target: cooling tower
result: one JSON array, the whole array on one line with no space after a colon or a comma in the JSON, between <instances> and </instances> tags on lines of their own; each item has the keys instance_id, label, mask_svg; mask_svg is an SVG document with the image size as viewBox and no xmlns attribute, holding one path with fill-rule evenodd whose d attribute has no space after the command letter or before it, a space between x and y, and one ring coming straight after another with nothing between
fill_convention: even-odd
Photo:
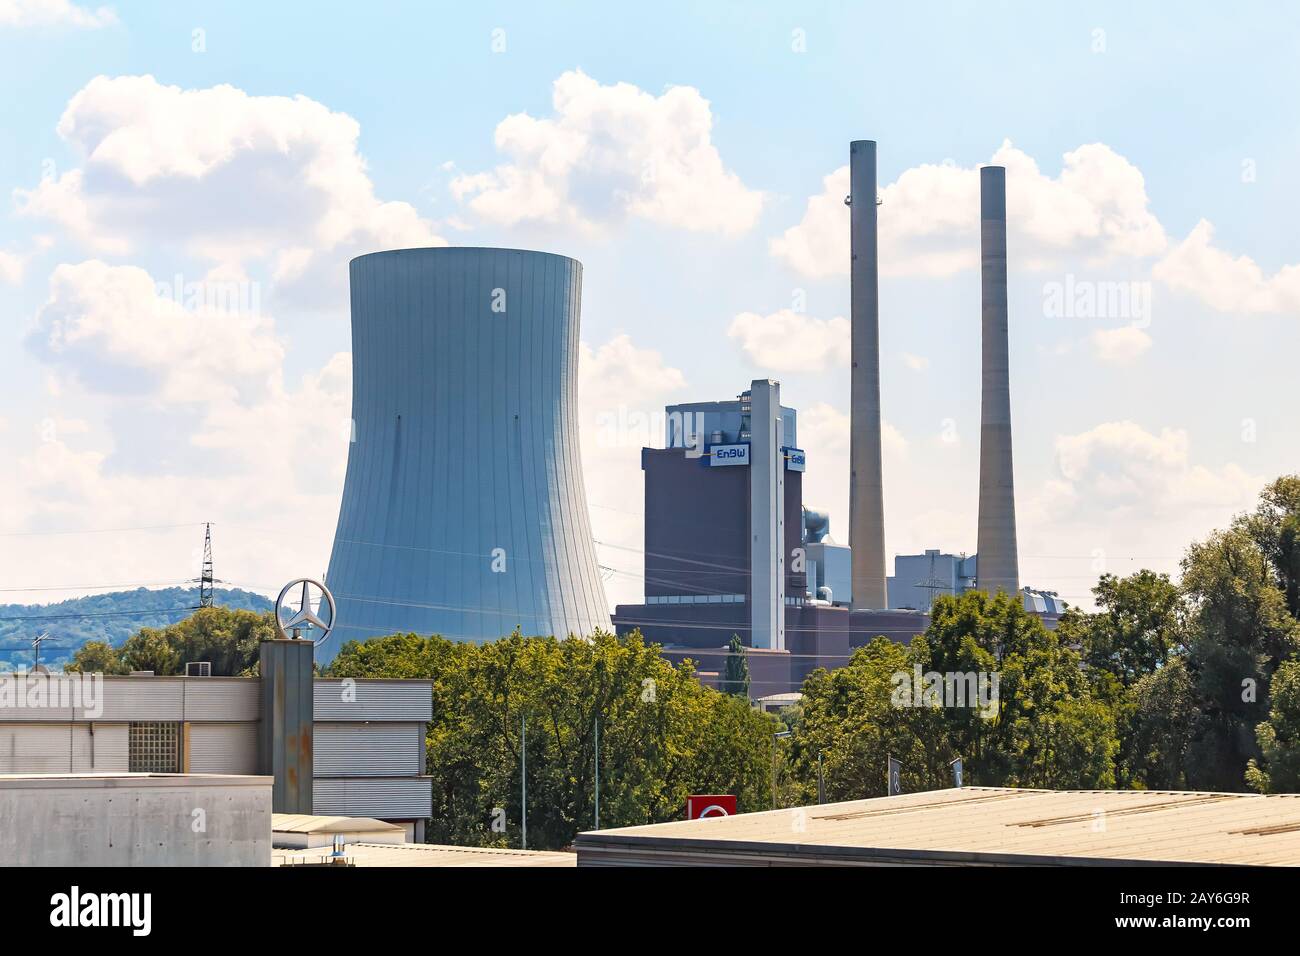
<instances>
[{"instance_id":1,"label":"cooling tower","mask_svg":"<svg viewBox=\"0 0 1300 956\"><path fill-rule=\"evenodd\" d=\"M991 594L1001 590L1014 597L1019 593L1009 388L1005 168L991 166L980 169L982 314L981 319L982 384L978 523L977 586Z\"/></svg>"},{"instance_id":2,"label":"cooling tower","mask_svg":"<svg viewBox=\"0 0 1300 956\"><path fill-rule=\"evenodd\" d=\"M590 530L580 459L576 401L582 264L568 257L532 251L478 248L436 248L381 252L355 258L350 267L353 350L353 437L327 583L336 597L338 628L317 651L318 662L330 661L345 641L407 631L475 642L497 639L519 626L525 635L584 635L611 626Z\"/></svg>"},{"instance_id":3,"label":"cooling tower","mask_svg":"<svg viewBox=\"0 0 1300 956\"><path fill-rule=\"evenodd\" d=\"M887 605L884 528L879 349L876 143L872 141L851 142L850 181L851 282L851 332L850 545L852 550L851 601L852 608L885 609Z\"/></svg>"}]
</instances>

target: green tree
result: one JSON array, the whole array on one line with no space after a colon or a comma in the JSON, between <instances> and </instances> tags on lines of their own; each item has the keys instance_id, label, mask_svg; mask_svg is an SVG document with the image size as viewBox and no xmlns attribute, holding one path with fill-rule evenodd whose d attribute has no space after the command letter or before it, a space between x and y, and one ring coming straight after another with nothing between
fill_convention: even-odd
<instances>
[{"instance_id":1,"label":"green tree","mask_svg":"<svg viewBox=\"0 0 1300 956\"><path fill-rule=\"evenodd\" d=\"M1251 787L1263 793L1300 792L1300 661L1292 660L1281 664L1273 676L1271 687L1271 709L1269 719L1259 724L1256 729L1260 757L1250 759L1247 770L1247 780Z\"/></svg>"},{"instance_id":2,"label":"green tree","mask_svg":"<svg viewBox=\"0 0 1300 956\"><path fill-rule=\"evenodd\" d=\"M1167 662L1171 654L1181 652L1185 644L1184 606L1178 587L1167 576L1144 569L1124 578L1104 573L1092 591L1098 612L1085 616L1085 626L1082 630L1081 656L1086 666L1113 674L1124 687L1129 687ZM1061 637L1070 636L1068 624Z\"/></svg>"},{"instance_id":3,"label":"green tree","mask_svg":"<svg viewBox=\"0 0 1300 956\"><path fill-rule=\"evenodd\" d=\"M1296 621L1288 613L1285 596L1277 582L1275 568L1244 521L1191 546L1183 562L1183 588L1192 606L1188 660L1198 707L1191 729L1186 758L1187 783L1198 789L1230 791L1243 789L1247 762L1260 756L1254 727L1268 716L1268 683L1280 663L1294 654L1297 646Z\"/></svg>"},{"instance_id":4,"label":"green tree","mask_svg":"<svg viewBox=\"0 0 1300 956\"><path fill-rule=\"evenodd\" d=\"M822 754L828 800L884 795L887 757L893 755L902 765L905 791L950 787L949 761L961 755L969 782L982 785L1073 788L1106 787L1113 784L1114 720L1104 701L1094 698L1077 656L1011 597L970 592L936 599L927 633L904 646L880 637L856 651L846 667L833 671L817 670L804 682L801 714L791 752L806 797L815 795L817 754ZM981 676L986 697L917 699L917 680L941 690L950 674L953 686L970 690L966 675L979 687Z\"/></svg>"},{"instance_id":5,"label":"green tree","mask_svg":"<svg viewBox=\"0 0 1300 956\"><path fill-rule=\"evenodd\" d=\"M727 694L748 699L750 690L750 678L746 650L739 636L733 634L729 644L728 653L725 663L721 690Z\"/></svg>"},{"instance_id":6,"label":"green tree","mask_svg":"<svg viewBox=\"0 0 1300 956\"><path fill-rule=\"evenodd\" d=\"M1129 690L1126 699L1126 736L1122 739L1123 759L1121 787L1143 789L1188 789L1186 758L1193 722L1198 711L1194 685L1185 656L1172 657L1166 665L1144 676Z\"/></svg>"},{"instance_id":7,"label":"green tree","mask_svg":"<svg viewBox=\"0 0 1300 956\"><path fill-rule=\"evenodd\" d=\"M773 718L749 708L747 701L702 687L690 666L673 667L637 633L620 637L598 631L588 639L525 638L519 634L478 646L404 634L345 646L329 670L330 676L423 677L433 680L434 716L427 734L427 768L434 785L434 810L429 830L432 841L471 845L519 845L521 810L520 752L523 720L527 720L528 836L530 848L561 848L594 823L596 720L600 725L601 826L608 827L680 819L687 794L702 792L734 793L742 810L765 809L770 799L768 786Z\"/></svg>"},{"instance_id":8,"label":"green tree","mask_svg":"<svg viewBox=\"0 0 1300 956\"><path fill-rule=\"evenodd\" d=\"M88 641L75 652L71 661L64 666L65 672L75 673L117 675L126 673L127 669L123 664L119 650L104 641Z\"/></svg>"},{"instance_id":9,"label":"green tree","mask_svg":"<svg viewBox=\"0 0 1300 956\"><path fill-rule=\"evenodd\" d=\"M1055 632L1063 643L1078 650L1089 680L1093 699L1102 703L1114 718L1117 745L1114 774L1117 787L1171 786L1150 782L1149 773L1166 780L1169 769L1163 762L1165 744L1177 744L1181 774L1181 755L1186 743L1186 733L1169 741L1150 738L1157 728L1167 731L1175 729L1164 713L1141 710L1137 686L1148 681L1143 690L1141 708L1150 702L1153 689L1165 694L1180 689L1189 696L1186 700L1163 700L1170 714L1184 715L1189 712L1191 684L1166 681L1151 683L1154 677L1187 650L1186 602L1179 588L1165 575L1142 569L1125 578L1104 574L1093 590L1097 612L1087 613L1071 608L1062 618ZM1175 673L1186 677L1185 667Z\"/></svg>"},{"instance_id":10,"label":"green tree","mask_svg":"<svg viewBox=\"0 0 1300 956\"><path fill-rule=\"evenodd\" d=\"M164 630L144 628L127 639L120 651L121 660L125 671L150 671L159 676L174 675L180 671L182 659L178 651L168 639Z\"/></svg>"},{"instance_id":11,"label":"green tree","mask_svg":"<svg viewBox=\"0 0 1300 956\"><path fill-rule=\"evenodd\" d=\"M162 677L184 673L187 662L210 662L212 676L257 676L260 641L277 637L273 613L221 607L198 608L189 618L162 628L144 627L130 636L119 649L100 641L87 642L74 653L64 670L124 675L134 670L149 670Z\"/></svg>"}]
</instances>

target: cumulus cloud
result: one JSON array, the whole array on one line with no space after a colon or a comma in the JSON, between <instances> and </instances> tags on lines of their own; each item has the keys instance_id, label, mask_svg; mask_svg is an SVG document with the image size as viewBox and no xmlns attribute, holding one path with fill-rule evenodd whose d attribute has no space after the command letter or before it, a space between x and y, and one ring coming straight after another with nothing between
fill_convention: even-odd
<instances>
[{"instance_id":1,"label":"cumulus cloud","mask_svg":"<svg viewBox=\"0 0 1300 956\"><path fill-rule=\"evenodd\" d=\"M563 74L554 82L551 117L536 118L524 113L509 115L496 128L495 145L507 160L490 171L458 175L451 183L453 194L484 220L504 225L535 221L589 228L633 217L693 231L741 234L755 225L763 204L762 193L749 189L724 163L712 139L713 115L709 102L692 86L674 86L657 96L624 82L604 86L577 69Z\"/></svg>"},{"instance_id":2,"label":"cumulus cloud","mask_svg":"<svg viewBox=\"0 0 1300 956\"><path fill-rule=\"evenodd\" d=\"M1043 174L1033 158L1006 140L990 159L991 164L1006 166L1008 183L1008 223L1012 241L1021 241L1030 252L1029 265L1045 266L1061 255L1080 255L1096 262L1119 256L1154 256L1163 252L1168 244L1163 228L1150 210L1143 175L1133 164L1102 143L1086 144L1064 155L1062 172L1056 178ZM979 265L979 170L950 164L924 164L907 170L881 190L879 216L880 268L884 275L942 277ZM769 251L802 275L816 277L847 274L849 263L849 211L843 201L849 190L849 169L844 165L824 178L822 191L808 200L801 222L770 241Z\"/></svg>"},{"instance_id":3,"label":"cumulus cloud","mask_svg":"<svg viewBox=\"0 0 1300 956\"><path fill-rule=\"evenodd\" d=\"M1197 508L1236 508L1248 503L1260 484L1232 462L1213 468L1191 462L1190 439L1186 430L1166 428L1155 434L1128 420L1100 424L1085 432L1057 437L1056 453L1060 479L1052 490L1063 500L1077 503L1082 499L1103 511L1180 511Z\"/></svg>"},{"instance_id":4,"label":"cumulus cloud","mask_svg":"<svg viewBox=\"0 0 1300 956\"><path fill-rule=\"evenodd\" d=\"M824 321L789 309L783 309L765 316L750 311L736 315L728 327L728 336L736 341L749 360L762 369L777 372L800 372L821 371L831 367L848 365L850 360L851 328L848 319L837 316Z\"/></svg>"},{"instance_id":5,"label":"cumulus cloud","mask_svg":"<svg viewBox=\"0 0 1300 956\"><path fill-rule=\"evenodd\" d=\"M378 200L358 147L359 126L353 118L303 96L254 96L228 84L195 90L164 85L149 76L96 77L71 98L58 124L58 134L84 156L84 165L15 193L21 214L56 221L74 236L98 251L122 255L142 247L176 244L189 253L214 262L235 263L268 259L275 280L309 286L314 279L341 288L346 258L359 253L398 246L445 244L410 204ZM327 277L311 274L316 266L329 269Z\"/></svg>"},{"instance_id":6,"label":"cumulus cloud","mask_svg":"<svg viewBox=\"0 0 1300 956\"><path fill-rule=\"evenodd\" d=\"M1187 237L1154 266L1152 276L1172 289L1193 295L1217 311L1242 314L1275 313L1300 313L1300 265L1287 265L1269 277L1249 256L1234 256L1213 245L1213 226L1207 220L1200 220Z\"/></svg>"},{"instance_id":7,"label":"cumulus cloud","mask_svg":"<svg viewBox=\"0 0 1300 956\"><path fill-rule=\"evenodd\" d=\"M1150 348L1153 340L1146 331L1136 326L1125 326L1114 329L1105 329L1094 331L1090 337L1097 358L1104 363L1115 365L1128 365L1134 362Z\"/></svg>"},{"instance_id":8,"label":"cumulus cloud","mask_svg":"<svg viewBox=\"0 0 1300 956\"><path fill-rule=\"evenodd\" d=\"M93 423L60 413L36 421L34 444L8 443L11 465L0 479L0 526L10 529L65 529L150 527L180 521L214 521L218 527L219 554L232 584L269 590L291 573L320 572L330 546L350 437L350 357L339 353L290 384L284 380L282 347L270 317L181 300L142 269L91 261L55 268L48 297L28 330L27 343L69 385L48 396L53 405L86 408ZM114 569L114 581L164 584L188 575L201 528L149 536L107 535L96 539L97 564ZM84 576L84 554L73 537L36 537L21 551L0 555L0 572L17 587L28 581L91 584Z\"/></svg>"},{"instance_id":9,"label":"cumulus cloud","mask_svg":"<svg viewBox=\"0 0 1300 956\"><path fill-rule=\"evenodd\" d=\"M20 27L65 26L93 29L111 25L117 22L116 14L111 7L103 6L91 8L75 4L67 0L0 0L0 26Z\"/></svg>"},{"instance_id":10,"label":"cumulus cloud","mask_svg":"<svg viewBox=\"0 0 1300 956\"><path fill-rule=\"evenodd\" d=\"M23 275L25 262L18 255L0 250L0 281L10 284L16 284L20 282Z\"/></svg>"},{"instance_id":11,"label":"cumulus cloud","mask_svg":"<svg viewBox=\"0 0 1300 956\"><path fill-rule=\"evenodd\" d=\"M255 401L265 396L270 380L280 372L284 351L267 321L253 309L240 310L238 300L209 305L205 295L198 308L188 308L183 294L160 294L160 287L145 270L130 266L110 266L96 259L77 264L58 265L50 278L50 296L39 312L27 339L40 357L73 373L82 383L95 390L119 394L145 394L163 401L181 403L218 398Z\"/></svg>"},{"instance_id":12,"label":"cumulus cloud","mask_svg":"<svg viewBox=\"0 0 1300 956\"><path fill-rule=\"evenodd\" d=\"M847 453L850 446L851 428L851 416L826 402L819 402L811 405L799 414L798 425L799 440L805 451L815 449L829 456ZM902 433L887 421L882 421L882 452L885 456L900 460L906 455L908 443ZM841 470L847 475L847 460Z\"/></svg>"}]
</instances>

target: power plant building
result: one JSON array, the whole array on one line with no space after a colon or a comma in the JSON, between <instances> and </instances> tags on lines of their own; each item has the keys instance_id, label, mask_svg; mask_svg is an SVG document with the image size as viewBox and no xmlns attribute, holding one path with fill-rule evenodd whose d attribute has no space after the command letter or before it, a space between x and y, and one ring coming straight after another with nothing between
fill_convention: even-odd
<instances>
[{"instance_id":1,"label":"power plant building","mask_svg":"<svg viewBox=\"0 0 1300 956\"><path fill-rule=\"evenodd\" d=\"M492 641L519 629L526 635L585 635L610 625L589 522L579 454L576 405L581 265L563 256L509 249L404 249L361 256L351 262L354 434L328 578L338 603L338 627L316 658L326 664L345 641L408 631L470 641ZM876 143L856 140L850 150L851 399L848 547L832 538L830 516L802 505L806 455L799 445L796 411L782 404L780 383L758 378L734 400L677 404L666 408L665 447L640 450L645 484L644 603L616 607L612 622L619 634L638 629L672 660L694 659L706 681L720 673L733 634L746 644L753 697L788 692L816 667L841 667L853 649L880 635L905 642L926 629L935 597L977 589L1020 596L1026 608L1052 623L1065 605L1054 592L1020 588L1017 551L1010 415L1005 169L987 166L980 171L982 373L978 557L933 551L895 557L894 575L886 577L880 391Z\"/></svg>"},{"instance_id":2,"label":"power plant building","mask_svg":"<svg viewBox=\"0 0 1300 956\"><path fill-rule=\"evenodd\" d=\"M735 401L682 404L666 408L666 448L642 448L642 468L645 475L645 603L616 607L613 624L619 634L639 629L647 639L662 644L668 660L694 659L706 681L717 681L733 634L746 646L753 697L794 690L814 668L843 666L853 647L881 634L906 642L925 629L928 618L914 611L849 611L849 550L829 540L829 515L803 509L802 483L808 457L797 445L797 412L780 404L779 383L757 379ZM818 582L830 579L844 588L842 596ZM784 609L775 623L769 612Z\"/></svg>"},{"instance_id":3,"label":"power plant building","mask_svg":"<svg viewBox=\"0 0 1300 956\"><path fill-rule=\"evenodd\" d=\"M576 403L582 268L571 258L542 252L486 248L419 248L374 253L353 259L350 268L353 339L353 439L327 581L338 602L338 628L317 651L319 664L330 661L344 642L402 632L439 635L454 640L491 641L519 629L526 635L585 635L610 624L590 526L580 460Z\"/></svg>"}]
</instances>

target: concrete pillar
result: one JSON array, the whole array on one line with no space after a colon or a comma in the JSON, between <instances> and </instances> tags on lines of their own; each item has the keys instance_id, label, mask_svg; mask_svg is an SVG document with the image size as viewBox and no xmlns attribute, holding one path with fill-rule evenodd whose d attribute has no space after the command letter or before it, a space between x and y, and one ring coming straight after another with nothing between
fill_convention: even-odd
<instances>
[{"instance_id":1,"label":"concrete pillar","mask_svg":"<svg viewBox=\"0 0 1300 956\"><path fill-rule=\"evenodd\" d=\"M754 648L781 650L785 648L785 609L786 557L784 553L784 422L781 412L779 383L768 380L755 380L751 383L750 452L750 485L751 641Z\"/></svg>"},{"instance_id":2,"label":"concrete pillar","mask_svg":"<svg viewBox=\"0 0 1300 956\"><path fill-rule=\"evenodd\" d=\"M314 707L313 642L309 640L267 640L260 643L261 692L259 736L259 773L273 777L272 812L313 814L313 735Z\"/></svg>"},{"instance_id":3,"label":"concrete pillar","mask_svg":"<svg viewBox=\"0 0 1300 956\"><path fill-rule=\"evenodd\" d=\"M850 544L852 552L852 608L886 609L887 605L884 529L883 478L880 396L876 144L873 140L851 142L850 171L851 290L851 351Z\"/></svg>"},{"instance_id":4,"label":"concrete pillar","mask_svg":"<svg viewBox=\"0 0 1300 956\"><path fill-rule=\"evenodd\" d=\"M1017 597L1019 590L1010 409L1006 229L1006 188L1004 167L987 166L980 169L982 306L981 323L982 382L977 565L977 587L991 594L1001 591Z\"/></svg>"}]
</instances>

